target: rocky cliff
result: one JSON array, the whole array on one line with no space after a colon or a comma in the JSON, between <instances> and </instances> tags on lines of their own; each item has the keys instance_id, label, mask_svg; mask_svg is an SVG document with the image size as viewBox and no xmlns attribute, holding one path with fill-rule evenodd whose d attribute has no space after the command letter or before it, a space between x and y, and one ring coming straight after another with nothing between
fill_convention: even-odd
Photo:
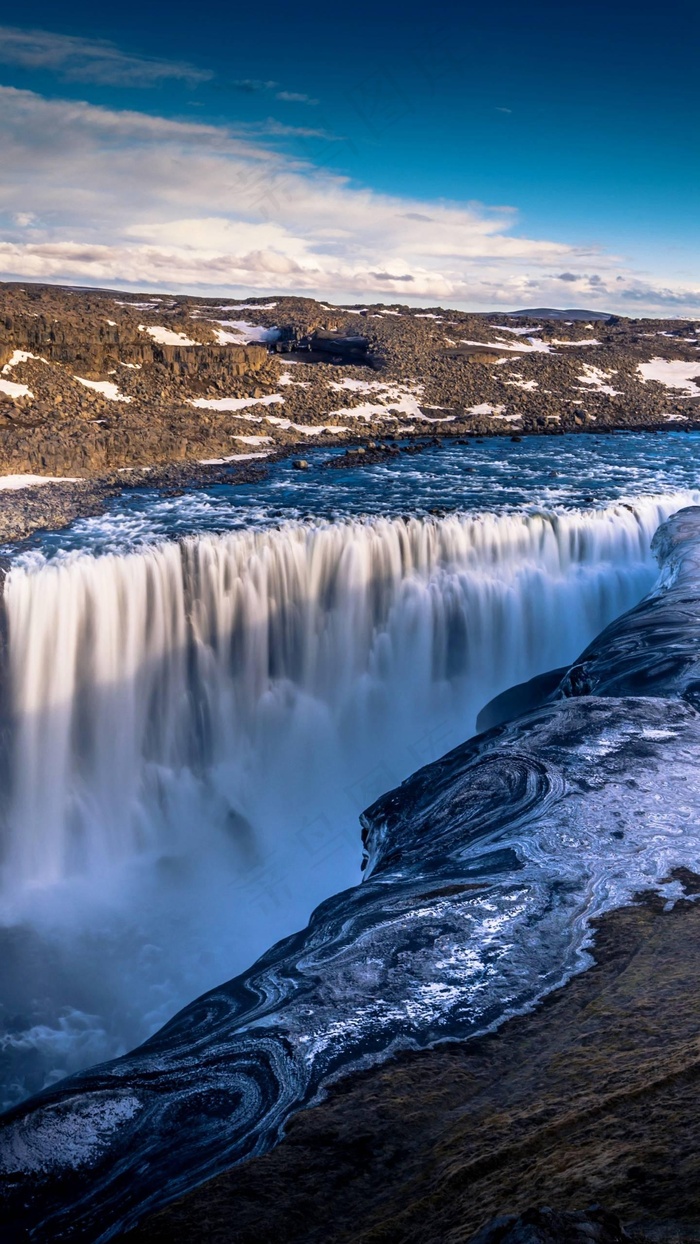
<instances>
[{"instance_id":1,"label":"rocky cliff","mask_svg":"<svg viewBox=\"0 0 700 1244\"><path fill-rule=\"evenodd\" d=\"M684 428L700 425L700 357L696 327L686 322L612 319L594 322L498 317L396 306L336 308L308 299L283 298L246 303L36 286L2 285L0 289L0 473L33 472L88 477L119 468L197 461L312 443L360 443L428 435L486 435L643 428Z\"/></svg>"}]
</instances>

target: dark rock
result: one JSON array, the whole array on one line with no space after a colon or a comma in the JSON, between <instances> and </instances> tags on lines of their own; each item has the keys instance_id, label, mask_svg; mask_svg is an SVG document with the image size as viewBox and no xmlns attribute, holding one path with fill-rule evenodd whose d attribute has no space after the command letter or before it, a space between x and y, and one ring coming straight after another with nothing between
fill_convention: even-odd
<instances>
[{"instance_id":1,"label":"dark rock","mask_svg":"<svg viewBox=\"0 0 700 1244\"><path fill-rule=\"evenodd\" d=\"M369 351L369 338L362 336L344 336L339 334L319 331L315 333L309 338L308 345L311 351L340 358L342 360L363 361L367 358Z\"/></svg>"},{"instance_id":2,"label":"dark rock","mask_svg":"<svg viewBox=\"0 0 700 1244\"><path fill-rule=\"evenodd\" d=\"M567 673L569 667L562 667L543 673L525 682L509 688L488 702L478 713L476 725L478 731L485 731L493 728L522 714L529 712L547 702Z\"/></svg>"},{"instance_id":3,"label":"dark rock","mask_svg":"<svg viewBox=\"0 0 700 1244\"><path fill-rule=\"evenodd\" d=\"M114 1235L190 1188L198 1206L182 1239L230 1240L234 1202L236 1242L378 1240L406 1244L465 1239L504 1204L527 1216L533 1197L559 1205L569 1239L610 1240L618 1225L600 1211L576 1211L604 1189L606 1203L624 1217L674 1213L698 1220L698 1152L692 1140L696 1109L699 905L680 898L671 911L659 890L638 901L633 887L666 877L671 851L647 831L662 791L669 834L698 796L699 714L684 701L685 672L672 681L658 664L642 690L559 699L525 718L466 742L380 798L362 817L368 878L319 906L306 929L276 945L248 971L194 1002L132 1054L63 1081L5 1116L0 1144L11 1179L2 1188L4 1220L18 1226L12 1238L94 1240ZM590 662L592 676L654 629L672 658L685 626L688 652L696 651L700 510L683 510L663 525L654 543L667 572L664 587L602 634ZM533 921L508 922L506 954L490 959L490 1001L477 1020L462 958L453 964L448 1001L413 1009L417 986L446 978L445 946L463 945L464 915L503 889L540 912L554 942L532 935ZM560 991L561 963L541 972L553 944L570 937L572 913L597 886L590 839L620 829L638 848L619 859L633 903L595 923L600 966L578 974ZM117 1129L110 1127L98 1157L76 1170L71 1150L58 1148L45 1169L46 1135L76 1135L84 1117L110 1118L122 1102L137 1103ZM247 1204L241 1195L220 1199L222 1233L213 1234L214 1193L203 1184L219 1172L226 1188L254 1187L256 1165L262 1183ZM590 864L552 879L552 859L558 848L567 862L576 850L575 832ZM330 1036L310 1056L297 1037L310 1031ZM367 1048L387 1062L356 1077ZM523 1223L542 1232L562 1225L553 1217ZM528 855L519 847L538 826L545 832ZM140 1238L154 1244L159 1228L146 1221ZM284 1196L279 1174L285 1161L291 1174ZM369 983L363 969L367 962L383 970ZM367 1026L368 997L381 1008ZM163 1239L176 1240L165 1210ZM497 1224L502 1240L519 1222ZM394 1057L409 1033L412 1049ZM334 1231L340 1215L350 1230ZM664 655L650 644L653 662Z\"/></svg>"},{"instance_id":4,"label":"dark rock","mask_svg":"<svg viewBox=\"0 0 700 1244\"><path fill-rule=\"evenodd\" d=\"M532 1209L519 1216L509 1215L495 1219L472 1237L470 1244L620 1244L631 1239L616 1216L598 1207L593 1207L585 1212L561 1212L548 1208Z\"/></svg>"},{"instance_id":5,"label":"dark rock","mask_svg":"<svg viewBox=\"0 0 700 1244\"><path fill-rule=\"evenodd\" d=\"M490 316L437 309L423 319L410 308L369 308L358 335L358 315L305 298L279 296L273 309L254 304L255 323L280 334L268 343L224 344L219 340L220 299L126 297L112 291L4 284L0 286L0 369L19 351L29 356L13 362L10 376L31 392L14 398L0 393L0 473L37 472L92 478L119 468L202 461L231 454L233 437L249 434L250 424L229 407L196 407L195 402L247 397L259 401L279 392L280 370L288 356L298 364L281 394L288 425L267 424L267 411L260 409L264 430L279 447L309 446L298 425L348 427L334 411L366 402L366 393L346 391L340 400L331 383L361 367L379 371L388 386L420 386L423 408L449 411L452 422L441 426L441 436L463 442L466 432L481 438L510 432L487 409L501 405L519 419L517 434L603 433L623 429L676 431L700 426L700 402L676 398L659 382L642 383L637 367L652 356L691 362L697 359L693 322L612 319L588 329L570 312L524 317L550 343L562 335L578 350L553 347L550 352L519 352L516 339L505 358ZM314 441L318 444L380 439L390 430L379 420ZM588 361L614 377L615 395L589 387L582 410L581 365ZM118 402L80 382L114 383L126 401ZM146 330L162 326L173 334L160 343ZM514 384L511 370L536 387L522 391ZM422 442L419 427L401 435ZM683 422L668 423L667 414L683 416ZM575 321L562 327L561 316Z\"/></svg>"}]
</instances>

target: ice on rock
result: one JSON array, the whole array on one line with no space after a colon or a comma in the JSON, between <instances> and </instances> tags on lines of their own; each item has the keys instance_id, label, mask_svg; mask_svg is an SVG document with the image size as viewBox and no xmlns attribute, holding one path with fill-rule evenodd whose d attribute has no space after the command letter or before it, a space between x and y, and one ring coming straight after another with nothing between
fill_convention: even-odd
<instances>
[{"instance_id":1,"label":"ice on rock","mask_svg":"<svg viewBox=\"0 0 700 1244\"><path fill-rule=\"evenodd\" d=\"M418 1048L487 1031L589 965L592 921L652 885L672 901L680 891L667 878L677 867L700 868L700 809L698 661L700 634L700 507L682 510L660 528L653 543L662 569L658 584L642 602L607 628L572 665L549 703L456 747L377 800L362 816L366 880L318 906L305 929L272 947L248 971L197 999L132 1054L65 1081L6 1116L0 1134L4 1212L37 1238L46 1225L63 1239L99 1239L126 1230L141 1216L226 1167L275 1144L291 1114L308 1103L336 1076L386 1058L402 1047ZM74 1198L61 1178L78 1164L83 1176ZM88 1149L76 1151L76 1137L86 1134ZM51 1171L44 1160L51 1135Z\"/></svg>"}]
</instances>

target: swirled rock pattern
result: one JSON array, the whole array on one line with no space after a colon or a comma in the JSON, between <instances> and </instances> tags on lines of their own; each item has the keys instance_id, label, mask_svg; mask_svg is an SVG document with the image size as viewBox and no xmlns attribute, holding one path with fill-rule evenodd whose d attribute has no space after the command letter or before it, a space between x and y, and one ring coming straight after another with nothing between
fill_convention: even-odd
<instances>
[{"instance_id":1,"label":"swirled rock pattern","mask_svg":"<svg viewBox=\"0 0 700 1244\"><path fill-rule=\"evenodd\" d=\"M663 571L655 588L638 606L609 625L584 652L567 673L561 685L561 694L568 696L591 694L602 696L665 696L680 697L700 709L700 609L698 603L698 584L700 580L700 548L697 544L697 507L689 507L658 528L652 544Z\"/></svg>"},{"instance_id":2,"label":"swirled rock pattern","mask_svg":"<svg viewBox=\"0 0 700 1244\"><path fill-rule=\"evenodd\" d=\"M229 1165L274 1146L291 1114L315 1099L332 1080L408 1046L416 1048L485 1031L525 1008L587 963L591 919L629 900L642 887L659 886L672 900L679 888L666 879L675 866L700 867L699 715L688 691L700 604L697 572L700 508L669 519L655 540L663 568L658 589L594 643L573 670L585 670L589 686L570 670L556 699L535 711L468 741L379 800L362 818L367 862L365 882L319 906L306 929L272 948L248 972L194 1002L132 1054L71 1078L6 1115L0 1133L3 1215L11 1239L91 1241L111 1239L142 1216ZM654 665L639 694L637 679L646 662Z\"/></svg>"}]
</instances>

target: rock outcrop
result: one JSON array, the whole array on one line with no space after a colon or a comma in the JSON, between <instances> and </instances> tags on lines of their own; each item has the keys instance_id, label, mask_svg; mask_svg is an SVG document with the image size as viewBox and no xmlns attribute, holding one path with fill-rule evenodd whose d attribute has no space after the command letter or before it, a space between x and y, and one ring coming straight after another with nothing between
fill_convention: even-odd
<instances>
[{"instance_id":1,"label":"rock outcrop","mask_svg":"<svg viewBox=\"0 0 700 1244\"><path fill-rule=\"evenodd\" d=\"M643 696L623 685L596 695L566 679L552 702L463 744L378 801L363 817L367 880L318 907L306 929L272 948L248 972L195 1001L134 1053L68 1079L5 1115L0 1133L4 1220L12 1225L11 1239L103 1240L223 1169L275 1146L293 1114L319 1097L334 1081L388 1059L399 1051L478 1037L522 1011L590 963L591 922L651 885L669 901L683 893L671 870L700 867L698 751L700 720L690 689L696 642L700 510L691 508L668 520L655 541L663 566L659 589L601 636L574 668L613 665L621 648L638 649L639 622L647 632L655 609L662 611ZM656 647L665 641L669 611L680 615L667 656L674 657L672 678Z\"/></svg>"},{"instance_id":2,"label":"rock outcrop","mask_svg":"<svg viewBox=\"0 0 700 1244\"><path fill-rule=\"evenodd\" d=\"M568 1211L560 1212L547 1208L530 1210L521 1215L505 1215L494 1220L475 1235L469 1244L623 1244L631 1238L622 1226L618 1218L602 1209L595 1207L587 1211Z\"/></svg>"},{"instance_id":3,"label":"rock outcrop","mask_svg":"<svg viewBox=\"0 0 700 1244\"><path fill-rule=\"evenodd\" d=\"M696 326L676 321L632 321L616 317L593 324L575 320L476 315L436 308L425 312L406 307L333 308L303 297L231 305L212 299L121 295L108 291L0 285L0 473L33 472L93 476L110 469L233 456L252 433L281 448L310 443L355 443L378 437L452 436L677 428L700 426L700 359Z\"/></svg>"}]
</instances>

